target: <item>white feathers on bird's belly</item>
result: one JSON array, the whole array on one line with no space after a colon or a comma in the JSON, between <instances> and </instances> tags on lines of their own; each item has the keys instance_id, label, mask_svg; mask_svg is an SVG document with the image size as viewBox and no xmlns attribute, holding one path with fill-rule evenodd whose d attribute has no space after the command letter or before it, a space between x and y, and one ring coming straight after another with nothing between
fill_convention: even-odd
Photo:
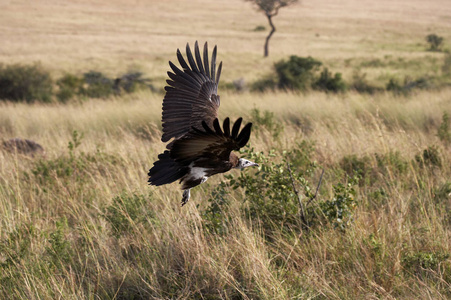
<instances>
[{"instance_id":1,"label":"white feathers on bird's belly","mask_svg":"<svg viewBox=\"0 0 451 300\"><path fill-rule=\"evenodd\" d=\"M193 178L197 179L202 178L201 183L203 183L209 178L205 175L207 175L207 170L209 170L210 169L199 167L191 167L191 169L190 174L189 172L191 178Z\"/></svg>"},{"instance_id":2,"label":"white feathers on bird's belly","mask_svg":"<svg viewBox=\"0 0 451 300\"><path fill-rule=\"evenodd\" d=\"M188 189L203 183L208 179L207 172L212 170L208 168L198 167L194 167L194 162L192 162L189 166L189 170L188 174L181 178L180 182L183 183L182 189Z\"/></svg>"}]
</instances>

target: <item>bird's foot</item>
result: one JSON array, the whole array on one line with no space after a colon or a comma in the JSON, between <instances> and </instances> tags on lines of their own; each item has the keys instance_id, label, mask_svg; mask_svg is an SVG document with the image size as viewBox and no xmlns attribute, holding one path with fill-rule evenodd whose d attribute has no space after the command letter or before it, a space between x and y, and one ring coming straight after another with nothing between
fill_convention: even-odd
<instances>
[{"instance_id":1,"label":"bird's foot","mask_svg":"<svg viewBox=\"0 0 451 300\"><path fill-rule=\"evenodd\" d=\"M184 189L182 201L181 202L181 206L183 206L187 203L190 198L190 189L186 189L185 191Z\"/></svg>"}]
</instances>

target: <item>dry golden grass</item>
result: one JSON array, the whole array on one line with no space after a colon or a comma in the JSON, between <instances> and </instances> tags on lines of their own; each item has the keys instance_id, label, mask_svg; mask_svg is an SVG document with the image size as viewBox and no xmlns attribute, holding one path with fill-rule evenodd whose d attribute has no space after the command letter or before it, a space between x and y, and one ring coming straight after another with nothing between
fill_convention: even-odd
<instances>
[{"instance_id":1,"label":"dry golden grass","mask_svg":"<svg viewBox=\"0 0 451 300\"><path fill-rule=\"evenodd\" d=\"M188 298L199 297L256 299L327 298L446 298L449 293L449 262L434 275L423 273L413 277L403 269L402 258L412 252L442 253L450 250L449 213L436 206L432 192L450 179L449 148L440 147L444 167L432 173L412 169L408 174L382 176L380 183L390 197L377 209L370 197L374 187L370 185L361 188L357 198L358 205L354 223L344 235L329 227L287 238L282 233L271 242L265 241L258 225L252 224L241 212L242 195L240 191L230 194L230 208L227 213L232 219L227 236L219 237L207 233L202 215L212 191L222 177L213 178L193 192L193 198L187 206L179 208L180 194L177 184L155 188L145 185L147 170L164 146L159 140L159 95L140 93L127 99L93 100L81 104L47 105L3 104L0 113L4 137L22 136L36 140L46 148L46 158L29 158L0 151L0 205L2 241L11 248L2 257L4 271L2 293L19 298L90 298L96 295L103 298L125 297L152 298ZM400 151L402 159L409 161L429 145L441 145L433 130L440 124L442 111L450 110L451 89L438 92L422 92L407 98L397 98L387 94L373 97L350 93L345 96L330 96L319 93L305 94L224 94L221 115L239 116L239 110L248 112L254 107L264 110L272 110L285 127L279 142L273 139L266 129L255 131L250 144L258 150L293 149L300 140L314 141L317 149L312 158L329 171L337 167L343 157L354 154L361 157L369 154L372 167L377 165L373 155ZM120 207L119 212L130 224L129 229L115 238L113 226L105 220L106 209L113 206L112 198L125 194L146 195L136 208L142 221ZM67 144L74 129L85 134L81 144L73 153L80 160L69 164L76 171L71 175L58 174L58 166L47 175L38 170L39 160L45 164L60 159L69 160ZM321 199L329 198L328 191L336 179L329 173L323 184L325 189ZM19 229L19 237L14 246L9 243ZM417 217L415 208L419 205L423 208ZM29 247L19 251L22 242ZM427 109L421 104L429 100ZM57 256L51 250L55 244ZM54 242L59 231L62 235ZM274 107L275 98L280 105Z\"/></svg>"},{"instance_id":2,"label":"dry golden grass","mask_svg":"<svg viewBox=\"0 0 451 300\"><path fill-rule=\"evenodd\" d=\"M365 299L449 299L451 295L451 241L451 200L447 187L451 190L451 148L436 136L444 112L451 112L451 89L415 91L407 96L396 96L389 92L371 95L349 92L338 95L310 92L304 94L280 92L259 94L221 91L220 118L242 116L247 120L253 120L252 110L270 111L284 128L277 140L263 123L251 136L251 146L260 151L296 149L303 140L313 142L316 148L309 158L325 169L326 173L318 202L333 197L332 186L346 180L343 160L354 157L370 173L357 189L355 218L345 232L326 223L307 231L298 227L289 232L274 227L268 238L266 225L245 214L244 189L228 190L226 235L215 235L207 230L205 212L214 191L224 177L219 175L193 190L192 200L182 209L179 205L181 193L177 184L159 187L146 186L147 171L165 146L159 141L162 93L141 92L104 100L89 100L64 104L31 104L0 102L0 141L16 137L32 139L45 146L46 156L32 158L0 150L0 298L23 299ZM306 1L281 11L275 22L278 30L270 43L270 59L262 59L262 44L266 33L252 31L258 25L267 26L263 15L256 12L245 1L114 1L38 1L30 2L12 1L0 4L0 61L7 64L40 62L57 77L66 72L81 73L93 69L116 75L130 68L140 69L159 87L163 87L169 60L175 60L175 49L197 40L219 45L219 59L224 62L223 83L242 77L249 83L270 71L273 62L294 54L301 56L311 55L348 77L359 67L372 80L383 82L390 74L418 76L434 69L444 54L426 52L424 37L431 32L441 35L449 48L451 9L446 0L426 1ZM431 146L435 146L442 161L441 167L422 167L415 157ZM74 130L84 135L76 150L67 149ZM362 62L379 59L387 63L382 67L361 67ZM392 162L381 166L378 157L394 157ZM406 70L388 62L405 59ZM310 179L317 183L319 175L317 171Z\"/></svg>"}]
</instances>

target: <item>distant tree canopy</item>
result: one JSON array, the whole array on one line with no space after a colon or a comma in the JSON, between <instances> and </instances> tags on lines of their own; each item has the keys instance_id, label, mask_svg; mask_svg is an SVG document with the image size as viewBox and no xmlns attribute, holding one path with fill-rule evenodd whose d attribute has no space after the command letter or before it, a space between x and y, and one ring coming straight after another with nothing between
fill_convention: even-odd
<instances>
[{"instance_id":1,"label":"distant tree canopy","mask_svg":"<svg viewBox=\"0 0 451 300\"><path fill-rule=\"evenodd\" d=\"M299 0L244 0L250 2L251 2L257 6L257 10L263 12L266 16L271 27L271 31L266 38L264 46L264 57L267 57L269 53L268 47L270 38L276 30L271 18L277 15L280 8L296 3Z\"/></svg>"}]
</instances>

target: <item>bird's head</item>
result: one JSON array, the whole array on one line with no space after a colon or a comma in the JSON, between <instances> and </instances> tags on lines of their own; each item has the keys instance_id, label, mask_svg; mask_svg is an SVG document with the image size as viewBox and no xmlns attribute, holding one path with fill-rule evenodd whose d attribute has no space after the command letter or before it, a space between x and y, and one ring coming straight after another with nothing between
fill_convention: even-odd
<instances>
[{"instance_id":1,"label":"bird's head","mask_svg":"<svg viewBox=\"0 0 451 300\"><path fill-rule=\"evenodd\" d=\"M248 160L241 158L240 158L236 167L234 168L239 169L243 169L249 167L254 166L258 167L259 165L258 164Z\"/></svg>"}]
</instances>

